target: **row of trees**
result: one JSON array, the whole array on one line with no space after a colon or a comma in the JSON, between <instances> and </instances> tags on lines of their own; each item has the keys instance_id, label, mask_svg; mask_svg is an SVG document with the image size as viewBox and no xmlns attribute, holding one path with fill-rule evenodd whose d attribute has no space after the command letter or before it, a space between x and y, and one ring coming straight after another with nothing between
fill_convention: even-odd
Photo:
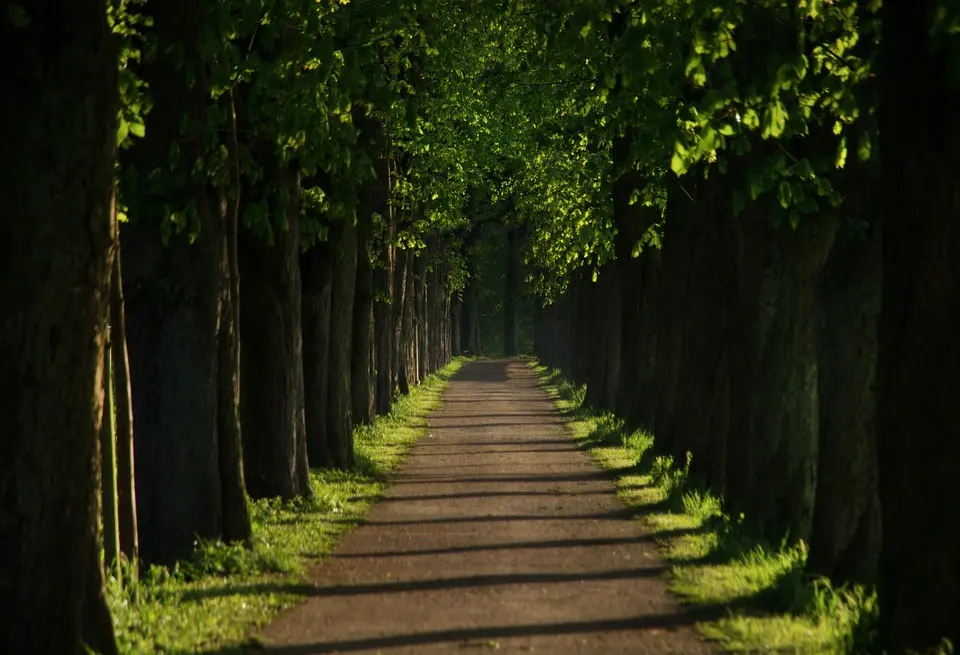
<instances>
[{"instance_id":1,"label":"row of trees","mask_svg":"<svg viewBox=\"0 0 960 655\"><path fill-rule=\"evenodd\" d=\"M12 652L117 652L104 595L101 557L167 564L190 555L197 539L243 542L251 536L248 498L309 496L309 467L353 466L352 428L390 411L393 400L459 353L455 292L462 286L462 214L434 190L448 163L425 161L423 60L435 51L428 23L412 4L315 2L302 0L217 2L120 0L112 3L5 3L0 13L5 117L2 183L0 384L12 403L2 422L3 450L0 460L0 546L5 564L0 591L11 603L0 630L0 649Z\"/></svg>"},{"instance_id":2,"label":"row of trees","mask_svg":"<svg viewBox=\"0 0 960 655\"><path fill-rule=\"evenodd\" d=\"M881 647L890 652L937 647L942 638L960 639L960 496L953 481L960 470L960 425L956 420L958 299L956 175L949 161L957 152L957 77L952 65L958 14L944 3L886 1L880 14L878 2L685 2L617 3L593 13L581 3L543 9L538 18L559 47L551 64L528 52L517 58L519 69L543 66L534 77L544 79L559 66L605 100L593 106L569 87L562 95L579 110L543 122L557 126L559 148L536 155L574 173L560 187L580 186L565 220L549 213L562 206L541 170L530 171L523 184L548 189L529 200L529 220L541 227L530 256L545 300L537 318L536 351L542 360L587 385L587 401L656 434L655 450L681 463L692 452L691 477L724 496L730 510L768 538L808 541L810 572L836 581L879 585ZM598 142L605 151L600 173L591 174ZM533 106L542 100L521 91L513 94Z\"/></svg>"},{"instance_id":3,"label":"row of trees","mask_svg":"<svg viewBox=\"0 0 960 655\"><path fill-rule=\"evenodd\" d=\"M522 276L544 301L537 317L536 348L541 358L587 384L589 400L655 432L660 453L694 457L692 471L767 535L810 541L810 569L838 581L878 582L883 646L891 652L929 647L956 632L960 606L960 494L951 483L960 466L958 424L950 407L958 374L954 177L956 12L939 0L870 0L700 0L513 0L494 5L450 0L373 2L128 0L114 3L6 3L0 15L0 88L6 89L0 202L7 217L0 228L0 388L16 410L0 417L0 522L3 596L17 600L0 642L16 651L114 651L97 558L100 491L109 506L113 467L99 463L117 445L116 549L149 561L168 562L188 554L196 537L243 540L250 532L245 495L308 495L307 466L351 464L351 427L389 409L393 397L458 351L479 352L484 225L503 223L504 351L518 350ZM104 432L104 392L115 389L117 436ZM103 383L108 321L115 383Z\"/></svg>"}]
</instances>

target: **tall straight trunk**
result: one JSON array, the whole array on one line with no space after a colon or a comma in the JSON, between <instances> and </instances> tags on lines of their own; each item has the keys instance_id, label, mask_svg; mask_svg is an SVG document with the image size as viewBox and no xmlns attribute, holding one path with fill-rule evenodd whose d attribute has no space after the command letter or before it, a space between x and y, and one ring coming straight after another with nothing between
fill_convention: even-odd
<instances>
[{"instance_id":1,"label":"tall straight trunk","mask_svg":"<svg viewBox=\"0 0 960 655\"><path fill-rule=\"evenodd\" d=\"M263 184L270 212L272 243L265 243L261 237L250 234L240 234L241 312L241 378L255 383L241 385L241 412L245 479L250 495L255 498L277 497L288 499L309 494L309 486L304 486L298 467L305 467L306 453L302 451L303 420L302 393L301 283L299 265L299 172L295 167L281 165L276 155L264 157L265 176Z\"/></svg>"},{"instance_id":2,"label":"tall straight trunk","mask_svg":"<svg viewBox=\"0 0 960 655\"><path fill-rule=\"evenodd\" d=\"M306 436L309 460L313 467L333 466L334 462L327 433L328 420L327 415L330 378L329 366L330 346L332 273L331 266L332 255L328 242L321 242L314 245L301 255L302 293L302 318Z\"/></svg>"},{"instance_id":3,"label":"tall straight trunk","mask_svg":"<svg viewBox=\"0 0 960 655\"><path fill-rule=\"evenodd\" d=\"M574 350L575 306L574 288L571 284L557 302L556 317L557 322L556 329L556 355L553 365L567 376L571 377L572 373Z\"/></svg>"},{"instance_id":4,"label":"tall straight trunk","mask_svg":"<svg viewBox=\"0 0 960 655\"><path fill-rule=\"evenodd\" d=\"M351 357L353 341L354 294L357 275L357 238L355 226L346 222L339 222L330 227L331 272L332 282L331 297L328 381L327 434L333 465L340 468L346 468L353 465L354 461L351 370Z\"/></svg>"},{"instance_id":5,"label":"tall straight trunk","mask_svg":"<svg viewBox=\"0 0 960 655\"><path fill-rule=\"evenodd\" d=\"M875 411L875 378L877 347L877 324L880 307L881 266L881 228L877 220L864 236L855 224L844 226L831 252L818 291L819 321L818 325L820 438L816 499L808 565L810 571L839 582L874 583L880 552L880 507L878 494ZM873 194L874 184L864 184L865 194ZM859 193L858 189L850 189L849 194Z\"/></svg>"},{"instance_id":6,"label":"tall straight trunk","mask_svg":"<svg viewBox=\"0 0 960 655\"><path fill-rule=\"evenodd\" d=\"M461 314L461 354L481 356L482 352L480 336L479 293L478 289L476 264L472 256L468 251L467 268L467 280L463 295L463 306Z\"/></svg>"},{"instance_id":7,"label":"tall straight trunk","mask_svg":"<svg viewBox=\"0 0 960 655\"><path fill-rule=\"evenodd\" d=\"M614 221L616 226L615 248L620 310L620 356L619 377L614 404L616 411L633 425L640 425L648 429L652 428L653 404L650 398L656 398L656 385L651 381L656 349L656 332L654 328L653 293L657 281L656 248L641 244L643 238L657 217L654 211L639 202L631 202L635 193L643 189L646 181L641 173L634 170L630 155L631 139L624 137L615 141L613 147L613 161L618 174L613 186Z\"/></svg>"},{"instance_id":8,"label":"tall straight trunk","mask_svg":"<svg viewBox=\"0 0 960 655\"><path fill-rule=\"evenodd\" d=\"M519 321L522 289L520 232L518 228L512 227L507 229L507 244L505 286L503 310L504 322L504 353L508 358L520 355Z\"/></svg>"},{"instance_id":9,"label":"tall straight trunk","mask_svg":"<svg viewBox=\"0 0 960 655\"><path fill-rule=\"evenodd\" d=\"M584 335L583 350L585 381L587 385L586 402L595 408L604 409L612 408L616 395L619 378L620 352L620 304L617 268L614 261L601 266L595 283L589 283L589 291L580 299L585 323L589 322L589 335Z\"/></svg>"},{"instance_id":10,"label":"tall straight trunk","mask_svg":"<svg viewBox=\"0 0 960 655\"><path fill-rule=\"evenodd\" d=\"M357 258L353 318L352 365L351 381L352 387L352 413L354 424L368 424L374 419L374 384L372 350L374 334L374 294L372 257L373 237L373 224L372 207L369 202L361 202L362 207L357 216ZM362 192L366 195L372 193L369 189Z\"/></svg>"},{"instance_id":11,"label":"tall straight trunk","mask_svg":"<svg viewBox=\"0 0 960 655\"><path fill-rule=\"evenodd\" d=\"M462 311L461 298L459 294L454 294L450 300L450 312L448 317L448 321L450 329L450 357L458 356L461 352L461 318Z\"/></svg>"},{"instance_id":12,"label":"tall straight trunk","mask_svg":"<svg viewBox=\"0 0 960 655\"><path fill-rule=\"evenodd\" d=\"M571 376L577 384L587 384L589 377L592 352L596 335L596 323L594 301L595 285L592 279L592 270L586 267L573 282L574 321L573 334L573 355L571 369Z\"/></svg>"},{"instance_id":13,"label":"tall straight trunk","mask_svg":"<svg viewBox=\"0 0 960 655\"><path fill-rule=\"evenodd\" d=\"M931 24L942 4L931 0L887 0L882 10L880 147L882 155L883 243L883 276L880 315L877 386L880 502L882 507L883 541L879 588L881 645L890 652L931 649L943 636L960 645L960 488L960 411L956 402L960 394L960 206L957 201L957 159L960 154L960 138L955 127L960 115L960 90L955 83L955 37L938 33L940 43L931 43Z\"/></svg>"},{"instance_id":14,"label":"tall straight trunk","mask_svg":"<svg viewBox=\"0 0 960 655\"><path fill-rule=\"evenodd\" d=\"M541 364L549 367L552 359L552 349L555 338L555 305L543 306L542 300L538 298L534 313L534 329L533 352Z\"/></svg>"},{"instance_id":15,"label":"tall straight trunk","mask_svg":"<svg viewBox=\"0 0 960 655\"><path fill-rule=\"evenodd\" d=\"M429 315L427 301L427 287L428 273L426 263L426 252L421 252L415 261L415 286L416 290L415 313L418 340L417 347L417 383L428 375L430 371L429 366L430 347L429 334Z\"/></svg>"},{"instance_id":16,"label":"tall straight trunk","mask_svg":"<svg viewBox=\"0 0 960 655\"><path fill-rule=\"evenodd\" d=\"M657 329L659 322L658 309L661 251L657 246L646 245L640 253L634 274L639 278L639 285L632 297L632 303L621 297L621 312L630 316L621 316L622 348L629 343L633 349L629 361L621 350L621 380L618 386L618 396L625 405L622 410L623 416L631 425L652 431L655 422L659 388L657 376L657 357L660 334ZM629 365L633 368L631 381L624 381L624 367Z\"/></svg>"},{"instance_id":17,"label":"tall straight trunk","mask_svg":"<svg viewBox=\"0 0 960 655\"><path fill-rule=\"evenodd\" d=\"M442 264L438 263L433 264L427 290L429 307L431 334L430 338L431 348L430 373L436 372L442 364L444 348L443 329L443 321L445 316L444 307L444 296L441 279Z\"/></svg>"},{"instance_id":18,"label":"tall straight trunk","mask_svg":"<svg viewBox=\"0 0 960 655\"><path fill-rule=\"evenodd\" d=\"M397 269L395 277L395 285L393 314L395 327L394 368L396 379L395 383L398 393L405 394L409 392L408 373L411 357L409 346L412 326L408 321L409 315L408 309L411 296L410 255L408 250L401 249L397 251Z\"/></svg>"},{"instance_id":19,"label":"tall straight trunk","mask_svg":"<svg viewBox=\"0 0 960 655\"><path fill-rule=\"evenodd\" d=\"M0 651L7 653L56 653L79 655L89 649L108 655L117 653L98 557L97 448L104 400L101 385L115 225L112 208L118 106L116 47L106 20L106 3L30 3L26 23L16 25L11 13L0 20L0 88L4 89L0 166L0 307L0 389L7 411L0 413L0 559L3 563L0 587L5 612L0 625Z\"/></svg>"},{"instance_id":20,"label":"tall straight trunk","mask_svg":"<svg viewBox=\"0 0 960 655\"><path fill-rule=\"evenodd\" d=\"M667 338L664 372L674 376L670 381L670 407L663 406L663 421L656 415L657 437L662 443L661 449L679 463L684 461L688 452L692 454L691 475L700 482L704 482L720 493L725 487L730 408L730 322L729 297L737 282L733 265L734 252L729 227L732 218L725 210L730 204L730 197L716 192L724 183L715 169L706 180L683 182L696 196L695 206L685 195L671 197L682 206L668 217L664 261L673 279L665 280L660 311L679 312L660 324L660 334ZM674 333L665 335L666 328Z\"/></svg>"},{"instance_id":21,"label":"tall straight trunk","mask_svg":"<svg viewBox=\"0 0 960 655\"><path fill-rule=\"evenodd\" d=\"M224 216L224 239L221 257L221 264L226 282L222 289L220 320L218 340L218 412L217 425L219 470L221 482L221 533L224 540L236 542L249 540L253 532L244 476L240 408L241 343L239 334L240 318L240 287L238 241L240 190L240 169L236 114L232 92L227 92L224 101L228 123L226 142L228 157L229 183L223 195L226 210Z\"/></svg>"},{"instance_id":22,"label":"tall straight trunk","mask_svg":"<svg viewBox=\"0 0 960 655\"><path fill-rule=\"evenodd\" d=\"M117 239L111 276L110 311L112 354L116 395L116 426L118 498L118 511L120 550L128 562L136 562L139 557L138 533L136 516L137 506L135 489L134 436L129 364L126 341L126 328L120 248Z\"/></svg>"},{"instance_id":23,"label":"tall straight trunk","mask_svg":"<svg viewBox=\"0 0 960 655\"><path fill-rule=\"evenodd\" d=\"M795 231L788 226L774 227L762 204L747 210L735 224L737 291L731 302L735 359L731 364L730 409L727 494L732 510L745 512L748 520L776 537L785 532L792 539L808 540L812 529L819 441L819 419L816 322L816 292L820 275L835 234L836 217L829 212L802 222Z\"/></svg>"},{"instance_id":24,"label":"tall straight trunk","mask_svg":"<svg viewBox=\"0 0 960 655\"><path fill-rule=\"evenodd\" d=\"M104 398L100 435L100 463L102 534L105 563L119 572L120 557L119 514L117 492L117 464L116 441L113 417L115 401L114 397L110 338L108 329L108 337L105 343L102 382Z\"/></svg>"},{"instance_id":25,"label":"tall straight trunk","mask_svg":"<svg viewBox=\"0 0 960 655\"><path fill-rule=\"evenodd\" d=\"M453 297L449 291L445 278L441 282L441 320L442 324L441 333L443 346L440 367L446 366L450 362L452 357L451 352L453 331L451 327L453 311L452 305Z\"/></svg>"},{"instance_id":26,"label":"tall straight trunk","mask_svg":"<svg viewBox=\"0 0 960 655\"><path fill-rule=\"evenodd\" d=\"M230 310L223 307L224 287L229 283L225 257L225 205L222 193L204 180L182 175L204 160L210 110L210 86L202 46L206 16L196 3L174 0L146 6L157 43L156 58L143 66L142 75L151 88L154 104L147 120L146 136L132 149L127 193L132 221L122 234L126 268L127 329L134 411L137 418L136 469L141 556L147 561L166 563L189 556L197 539L223 538L223 497L226 484L237 484L220 476L218 359L221 317ZM170 219L170 210L184 219L181 230ZM189 80L182 74L185 67L195 74Z\"/></svg>"},{"instance_id":27,"label":"tall straight trunk","mask_svg":"<svg viewBox=\"0 0 960 655\"><path fill-rule=\"evenodd\" d=\"M419 286L417 282L416 263L416 255L412 252L408 259L408 298L405 313L405 321L408 331L408 359L406 369L407 386L412 387L419 383L420 358L419 350L420 338L420 320L418 315L419 297Z\"/></svg>"},{"instance_id":28,"label":"tall straight trunk","mask_svg":"<svg viewBox=\"0 0 960 655\"><path fill-rule=\"evenodd\" d=\"M385 415L390 412L394 395L394 386L397 339L396 316L394 309L398 304L396 296L396 251L395 246L396 222L391 202L393 161L385 156L377 161L378 191L376 210L384 218L380 236L380 254L381 266L374 272L374 286L376 290L374 313L375 370L376 374L375 410L377 414Z\"/></svg>"},{"instance_id":29,"label":"tall straight trunk","mask_svg":"<svg viewBox=\"0 0 960 655\"><path fill-rule=\"evenodd\" d=\"M684 328L694 325L685 319L688 308L696 305L686 301L690 281L694 279L691 274L696 233L695 218L700 206L696 182L700 175L699 171L695 171L669 186L662 244L659 290L655 303L658 318L655 327L658 337L657 341L655 378L657 383L653 430L656 437L654 447L660 454L669 454L675 449L672 440L677 402L677 391L681 378L681 361L684 351ZM686 444L680 444L680 449L686 448Z\"/></svg>"},{"instance_id":30,"label":"tall straight trunk","mask_svg":"<svg viewBox=\"0 0 960 655\"><path fill-rule=\"evenodd\" d=\"M210 197L202 197L203 230L195 244L188 244L184 238L174 237L165 249L148 221L132 224L125 234L126 270L127 328L134 414L137 418L136 455L137 514L142 558L149 562L169 563L190 555L196 538L214 539L221 536L221 480L219 471L217 362L220 303L221 270ZM168 297L163 283L181 285L188 293L183 299Z\"/></svg>"}]
</instances>

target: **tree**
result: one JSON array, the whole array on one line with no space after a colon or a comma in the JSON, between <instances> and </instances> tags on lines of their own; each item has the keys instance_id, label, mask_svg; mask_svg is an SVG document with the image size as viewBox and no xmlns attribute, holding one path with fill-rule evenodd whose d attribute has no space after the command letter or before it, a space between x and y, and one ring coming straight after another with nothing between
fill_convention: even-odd
<instances>
[{"instance_id":1,"label":"tree","mask_svg":"<svg viewBox=\"0 0 960 655\"><path fill-rule=\"evenodd\" d=\"M0 19L0 49L5 63L0 72L0 85L5 91L0 168L0 198L5 214L0 230L0 390L12 409L0 417L0 532L0 556L6 564L0 585L7 609L0 630L0 649L6 652L84 653L87 648L110 655L117 652L111 620L104 597L103 576L98 557L98 441L104 400L102 381L114 233L113 203L118 111L117 52L103 3L43 4L4 4Z\"/></svg>"},{"instance_id":2,"label":"tree","mask_svg":"<svg viewBox=\"0 0 960 655\"><path fill-rule=\"evenodd\" d=\"M133 408L137 422L136 467L141 555L146 561L169 563L189 555L197 538L239 540L250 535L250 521L239 469L241 452L230 439L218 439L235 427L237 388L221 389L220 384L237 385L239 376L218 376L218 371L233 364L236 350L219 348L226 323L236 316L226 302L231 279L227 231L225 163L222 159L216 123L209 122L217 107L211 92L218 69L206 57L213 44L204 43L221 7L211 3L171 2L147 5L157 45L154 57L143 62L142 77L150 86L153 106L147 118L146 133L123 160L121 197L130 209L130 221L121 232L126 266L124 283Z\"/></svg>"},{"instance_id":3,"label":"tree","mask_svg":"<svg viewBox=\"0 0 960 655\"><path fill-rule=\"evenodd\" d=\"M960 95L951 63L957 43L951 27L957 19L956 13L937 1L912 2L894 0L884 3L882 19L880 109L881 183L883 206L883 279L879 328L877 419L883 535L879 588L881 640L888 652L933 649L945 636L960 644L960 539L960 487L955 483L960 472L960 422L956 402L960 387L960 342L955 338L960 321L960 218L956 201L956 158L960 152L960 134L952 127L960 116Z\"/></svg>"}]
</instances>

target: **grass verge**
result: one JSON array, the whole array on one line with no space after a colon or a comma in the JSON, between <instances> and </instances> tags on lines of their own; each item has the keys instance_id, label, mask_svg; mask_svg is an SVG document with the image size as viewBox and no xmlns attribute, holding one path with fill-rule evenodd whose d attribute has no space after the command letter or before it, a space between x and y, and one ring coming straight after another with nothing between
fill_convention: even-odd
<instances>
[{"instance_id":1,"label":"grass verge","mask_svg":"<svg viewBox=\"0 0 960 655\"><path fill-rule=\"evenodd\" d=\"M290 502L269 499L251 503L254 532L252 548L218 543L198 543L193 557L172 567L152 567L142 573L137 589L124 588L118 579L109 580L108 597L122 653L153 653L242 652L239 644L257 628L303 599L303 580L307 567L330 555L342 534L358 523L385 489L385 474L397 466L408 450L425 432L427 415L440 404L443 389L462 362L456 360L396 402L391 414L376 418L372 425L356 428L354 435L358 465L351 471L321 470L311 471L312 498Z\"/></svg>"},{"instance_id":2,"label":"grass verge","mask_svg":"<svg viewBox=\"0 0 960 655\"><path fill-rule=\"evenodd\" d=\"M627 429L623 421L610 413L597 413L584 406L585 389L532 361L542 386L569 420L568 427L575 441L605 468L617 472L617 494L641 516L654 533L670 566L668 585L688 604L718 608L717 619L697 624L697 630L729 652L773 652L818 655L847 655L869 651L877 611L874 591L860 587L833 588L827 581L809 579L805 572L806 552L805 544L769 544L753 538L742 529L739 520L724 513L722 499L688 484L689 461L675 464L670 458L652 457L653 435Z\"/></svg>"}]
</instances>

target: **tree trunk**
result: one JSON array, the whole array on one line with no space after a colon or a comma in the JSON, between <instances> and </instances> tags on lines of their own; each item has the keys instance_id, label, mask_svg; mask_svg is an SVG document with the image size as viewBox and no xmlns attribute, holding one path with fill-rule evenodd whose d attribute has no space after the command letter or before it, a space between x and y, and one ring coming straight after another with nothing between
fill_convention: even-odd
<instances>
[{"instance_id":1,"label":"tree trunk","mask_svg":"<svg viewBox=\"0 0 960 655\"><path fill-rule=\"evenodd\" d=\"M463 302L461 330L461 354L478 356L482 356L480 336L479 293L477 283L477 271L473 257L468 251L467 268L467 280L463 295Z\"/></svg>"},{"instance_id":2,"label":"tree trunk","mask_svg":"<svg viewBox=\"0 0 960 655\"><path fill-rule=\"evenodd\" d=\"M299 266L299 172L293 167L283 167L274 154L264 158L265 178L262 184L270 210L272 243L264 243L262 237L251 234L240 234L241 307L241 369L243 379L256 383L241 385L241 412L245 479L250 495L255 498L277 497L288 499L310 494L298 472L299 458L307 459L299 444L303 434L302 387L301 286Z\"/></svg>"},{"instance_id":3,"label":"tree trunk","mask_svg":"<svg viewBox=\"0 0 960 655\"><path fill-rule=\"evenodd\" d=\"M384 219L379 241L381 265L375 270L374 283L376 294L374 308L376 392L375 397L376 414L385 415L390 413L394 396L395 352L398 342L396 313L393 309L398 305L395 280L396 270L396 250L394 244L396 233L396 221L391 203L393 162L385 157L378 160L378 179L379 183L376 210Z\"/></svg>"},{"instance_id":4,"label":"tree trunk","mask_svg":"<svg viewBox=\"0 0 960 655\"><path fill-rule=\"evenodd\" d=\"M696 181L701 175L695 170L669 187L660 267L659 290L655 303L657 318L655 328L658 335L656 355L656 407L653 426L655 436L654 449L661 454L669 454L675 450L671 440L674 430L673 424L676 417L677 391L681 378L681 360L683 356L685 327L693 325L686 318L686 313L691 304L686 302L690 281L696 232L695 217L698 210Z\"/></svg>"},{"instance_id":5,"label":"tree trunk","mask_svg":"<svg viewBox=\"0 0 960 655\"><path fill-rule=\"evenodd\" d=\"M581 299L584 321L590 323L589 332L583 336L583 353L587 387L586 402L596 409L612 409L616 397L620 360L620 301L616 265L614 261L600 267L596 283L589 283L589 290Z\"/></svg>"},{"instance_id":6,"label":"tree trunk","mask_svg":"<svg viewBox=\"0 0 960 655\"><path fill-rule=\"evenodd\" d=\"M795 231L788 226L774 227L762 202L746 210L735 225L737 287L732 303L734 359L731 363L730 414L727 468L727 498L733 510L745 512L747 519L775 538L785 533L793 540L809 540L813 517L819 437L819 421L816 330L816 287L834 237L836 217L828 213L802 222Z\"/></svg>"},{"instance_id":7,"label":"tree trunk","mask_svg":"<svg viewBox=\"0 0 960 655\"><path fill-rule=\"evenodd\" d=\"M883 244L883 277L880 315L877 386L880 502L882 507L883 541L879 590L880 613L879 628L883 647L896 654L908 648L920 651L934 647L943 636L960 645L960 509L960 413L956 402L960 394L960 206L957 202L957 159L960 154L960 139L954 126L960 117L960 91L955 84L954 45L933 45L930 36L932 18L940 4L931 0L888 0L883 7L880 148L882 154Z\"/></svg>"},{"instance_id":8,"label":"tree trunk","mask_svg":"<svg viewBox=\"0 0 960 655\"><path fill-rule=\"evenodd\" d=\"M657 357L660 334L657 329L659 324L658 309L661 251L657 246L648 243L640 253L634 275L639 276L639 284L632 301L625 310L622 305L621 312L629 310L630 314L621 318L622 348L629 339L633 349L630 356L633 363L632 383L625 381L623 367L628 365L626 357L622 355L621 378L617 394L625 404L622 415L630 425L652 431L655 422L658 396Z\"/></svg>"},{"instance_id":9,"label":"tree trunk","mask_svg":"<svg viewBox=\"0 0 960 655\"><path fill-rule=\"evenodd\" d=\"M659 252L655 246L643 244L642 240L657 217L654 211L637 202L631 203L634 192L642 190L646 183L641 174L633 170L629 158L630 141L618 140L614 145L614 161L629 169L618 177L613 188L614 218L617 230L615 246L620 308L620 356L619 377L614 405L616 412L634 426L652 429L652 420L655 409L656 385L653 379L657 341L655 322L654 298L658 275L657 267Z\"/></svg>"},{"instance_id":10,"label":"tree trunk","mask_svg":"<svg viewBox=\"0 0 960 655\"><path fill-rule=\"evenodd\" d=\"M146 136L132 149L125 196L130 204L131 222L124 232L125 290L132 394L137 422L136 469L141 556L148 562L170 563L191 554L195 540L222 537L223 482L220 473L218 434L218 348L224 286L228 283L224 262L225 240L223 195L205 181L183 175L204 160L210 108L210 91L201 43L205 17L195 3L173 0L145 6L153 21L153 34L157 42L157 58L143 66L143 78L149 84L154 103L147 120ZM191 81L182 73L185 67L195 74Z\"/></svg>"},{"instance_id":11,"label":"tree trunk","mask_svg":"<svg viewBox=\"0 0 960 655\"><path fill-rule=\"evenodd\" d=\"M854 225L845 226L831 252L818 290L819 322L818 326L820 439L815 512L808 564L809 570L838 582L874 583L880 551L880 509L877 485L877 465L875 415L875 379L877 344L877 322L880 308L881 246L879 221L875 221L864 237ZM877 187L867 183L865 190L868 195Z\"/></svg>"},{"instance_id":12,"label":"tree trunk","mask_svg":"<svg viewBox=\"0 0 960 655\"><path fill-rule=\"evenodd\" d=\"M226 282L222 289L219 333L218 338L218 419L218 459L221 484L221 531L223 539L229 542L248 541L253 533L244 477L240 408L241 343L239 334L240 318L240 287L238 241L240 189L240 169L236 114L232 91L225 95L228 124L226 143L228 158L229 181L223 197L226 209L224 216L224 241L221 256L221 264Z\"/></svg>"},{"instance_id":13,"label":"tree trunk","mask_svg":"<svg viewBox=\"0 0 960 655\"><path fill-rule=\"evenodd\" d=\"M119 530L120 550L129 562L136 563L139 557L139 550L136 514L137 510L134 460L135 452L130 375L126 341L126 323L124 305L122 272L119 239L117 239L111 278L110 313L112 352L116 397L116 427Z\"/></svg>"},{"instance_id":14,"label":"tree trunk","mask_svg":"<svg viewBox=\"0 0 960 655\"><path fill-rule=\"evenodd\" d=\"M573 356L571 370L571 376L577 384L587 384L590 374L590 370L592 350L596 336L596 328L593 299L596 293L591 269L587 268L583 270L575 281L572 299L574 303L573 308Z\"/></svg>"},{"instance_id":15,"label":"tree trunk","mask_svg":"<svg viewBox=\"0 0 960 655\"><path fill-rule=\"evenodd\" d=\"M374 418L374 383L372 353L371 349L374 337L372 244L373 236L372 204L369 197L375 190L365 189L361 193L365 197L358 212L356 234L357 242L356 275L353 316L352 363L351 381L352 385L352 414L354 425L369 424Z\"/></svg>"},{"instance_id":16,"label":"tree trunk","mask_svg":"<svg viewBox=\"0 0 960 655\"><path fill-rule=\"evenodd\" d=\"M416 299L415 312L418 342L417 349L417 384L429 374L430 343L429 338L429 314L427 300L427 283L426 252L421 252L415 262L415 277Z\"/></svg>"},{"instance_id":17,"label":"tree trunk","mask_svg":"<svg viewBox=\"0 0 960 655\"><path fill-rule=\"evenodd\" d=\"M412 318L409 310L412 297L412 279L410 273L410 251L401 248L397 255L397 267L394 315L396 340L395 355L396 361L395 365L397 390L401 394L409 394L409 369L412 359L411 347L412 339Z\"/></svg>"},{"instance_id":18,"label":"tree trunk","mask_svg":"<svg viewBox=\"0 0 960 655\"><path fill-rule=\"evenodd\" d=\"M302 317L306 438L310 464L315 467L327 467L335 465L327 432L328 419L327 415L330 378L329 372L332 280L331 262L332 256L328 242L319 242L301 255L302 291Z\"/></svg>"},{"instance_id":19,"label":"tree trunk","mask_svg":"<svg viewBox=\"0 0 960 655\"><path fill-rule=\"evenodd\" d=\"M556 335L556 360L553 365L568 377L572 376L575 336L575 303L574 288L571 284L557 303L556 314L557 318Z\"/></svg>"},{"instance_id":20,"label":"tree trunk","mask_svg":"<svg viewBox=\"0 0 960 655\"><path fill-rule=\"evenodd\" d=\"M119 573L120 555L119 517L117 491L117 462L116 441L113 417L115 403L114 399L111 357L110 329L105 343L102 382L102 387L104 399L100 435L100 464L102 535L104 551L104 560L107 566L115 569L114 573Z\"/></svg>"},{"instance_id":21,"label":"tree trunk","mask_svg":"<svg viewBox=\"0 0 960 655\"><path fill-rule=\"evenodd\" d=\"M665 248L664 267L674 277L665 283L660 310L678 312L661 323L660 330L671 330L666 346L674 350L664 353L666 366L661 370L671 376L669 406L663 405L664 416L656 415L657 437L661 442L660 449L682 465L688 452L692 454L691 475L721 494L725 487L730 405L729 297L736 284L736 274L732 264L734 256L729 226L733 219L724 209L730 205L729 195L715 193L724 183L716 170L707 180L682 180L687 189L696 195L695 206L684 194L670 197L682 206L668 218Z\"/></svg>"},{"instance_id":22,"label":"tree trunk","mask_svg":"<svg viewBox=\"0 0 960 655\"><path fill-rule=\"evenodd\" d=\"M351 368L351 356L353 344L354 293L357 276L357 236L355 227L345 222L340 222L330 227L331 271L332 275L328 380L327 435L334 466L346 469L354 464Z\"/></svg>"},{"instance_id":23,"label":"tree trunk","mask_svg":"<svg viewBox=\"0 0 960 655\"><path fill-rule=\"evenodd\" d=\"M7 653L58 653L80 655L87 648L110 655L117 652L99 561L97 446L103 408L101 381L107 325L111 256L116 233L112 207L118 104L116 50L102 3L29 4L29 23L16 26L7 14L0 22L0 49L4 56L0 84L4 91L0 170L0 307L0 392L8 409L0 414L0 562L0 595L4 600L4 615L0 625L0 651Z\"/></svg>"},{"instance_id":24,"label":"tree trunk","mask_svg":"<svg viewBox=\"0 0 960 655\"><path fill-rule=\"evenodd\" d=\"M505 291L503 308L504 316L504 353L506 357L514 357L520 354L519 325L519 318L522 290L520 233L518 228L512 227L507 229L507 241Z\"/></svg>"},{"instance_id":25,"label":"tree trunk","mask_svg":"<svg viewBox=\"0 0 960 655\"><path fill-rule=\"evenodd\" d=\"M450 332L450 347L451 357L460 355L462 349L461 344L461 334L462 308L460 294L454 294L451 298L451 309L449 318Z\"/></svg>"}]
</instances>

